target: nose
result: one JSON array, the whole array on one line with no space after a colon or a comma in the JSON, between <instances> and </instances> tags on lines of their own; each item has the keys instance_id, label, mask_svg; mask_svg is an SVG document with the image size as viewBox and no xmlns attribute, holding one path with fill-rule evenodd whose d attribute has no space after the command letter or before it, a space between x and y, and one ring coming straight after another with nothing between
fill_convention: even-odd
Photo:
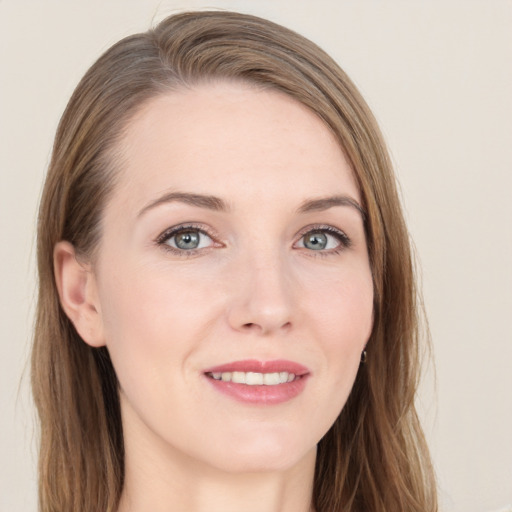
<instances>
[{"instance_id":1,"label":"nose","mask_svg":"<svg viewBox=\"0 0 512 512\"><path fill-rule=\"evenodd\" d=\"M277 259L270 261L250 262L240 266L239 270L233 277L235 291L232 296L228 310L228 321L231 327L237 331L265 335L286 331L290 329L292 325L294 312L294 298L293 285L285 264Z\"/></svg>"}]
</instances>

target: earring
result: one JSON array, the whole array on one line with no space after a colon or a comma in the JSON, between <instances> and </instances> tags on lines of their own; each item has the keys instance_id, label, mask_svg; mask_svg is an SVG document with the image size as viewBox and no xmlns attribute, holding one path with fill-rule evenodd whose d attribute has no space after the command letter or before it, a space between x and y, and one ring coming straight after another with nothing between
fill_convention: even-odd
<instances>
[{"instance_id":1,"label":"earring","mask_svg":"<svg viewBox=\"0 0 512 512\"><path fill-rule=\"evenodd\" d=\"M367 352L368 351L364 350L363 351L361 354L361 364L365 364L367 360Z\"/></svg>"}]
</instances>

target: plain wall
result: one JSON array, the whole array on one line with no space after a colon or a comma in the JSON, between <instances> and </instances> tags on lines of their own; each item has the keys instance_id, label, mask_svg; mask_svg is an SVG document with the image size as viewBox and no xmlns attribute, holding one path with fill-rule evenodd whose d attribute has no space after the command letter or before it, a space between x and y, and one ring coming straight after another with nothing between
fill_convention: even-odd
<instances>
[{"instance_id":1,"label":"plain wall","mask_svg":"<svg viewBox=\"0 0 512 512\"><path fill-rule=\"evenodd\" d=\"M0 0L0 287L0 512L30 512L36 509L34 413L29 395L27 366L35 298L34 232L36 209L58 119L76 83L100 53L121 37L147 28L156 20L184 8L220 7L252 13L273 19L313 39L331 54L355 81L377 116L390 147L401 184L409 225L421 262L425 303L432 331L438 390L429 371L418 399L439 479L443 512L488 512L512 503L512 219L512 1L323 0L195 1L120 0L110 1Z\"/></svg>"}]
</instances>

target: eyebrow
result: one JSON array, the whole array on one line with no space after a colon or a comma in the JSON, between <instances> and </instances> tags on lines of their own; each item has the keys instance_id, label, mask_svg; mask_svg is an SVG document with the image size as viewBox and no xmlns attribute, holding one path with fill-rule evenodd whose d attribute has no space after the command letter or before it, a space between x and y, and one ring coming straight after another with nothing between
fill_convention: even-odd
<instances>
[{"instance_id":1,"label":"eyebrow","mask_svg":"<svg viewBox=\"0 0 512 512\"><path fill-rule=\"evenodd\" d=\"M177 201L194 206L215 211L226 211L229 209L227 203L221 199L215 196L182 192L169 192L148 204L139 211L138 218L149 210L163 204Z\"/></svg>"},{"instance_id":2,"label":"eyebrow","mask_svg":"<svg viewBox=\"0 0 512 512\"><path fill-rule=\"evenodd\" d=\"M308 200L301 204L298 210L299 213L305 213L317 211L323 211L336 206L347 206L356 209L361 215L364 221L366 218L366 213L364 209L356 200L349 196L343 195L333 196L310 200Z\"/></svg>"},{"instance_id":3,"label":"eyebrow","mask_svg":"<svg viewBox=\"0 0 512 512\"><path fill-rule=\"evenodd\" d=\"M168 192L145 206L138 212L138 218L148 211L160 205L172 202L180 202L194 206L220 212L228 211L229 208L226 202L220 198L215 196L183 192ZM348 206L357 210L365 221L366 217L366 212L356 200L348 196L342 195L339 195L304 201L298 209L298 213L305 213L317 211L323 211L336 206Z\"/></svg>"}]
</instances>

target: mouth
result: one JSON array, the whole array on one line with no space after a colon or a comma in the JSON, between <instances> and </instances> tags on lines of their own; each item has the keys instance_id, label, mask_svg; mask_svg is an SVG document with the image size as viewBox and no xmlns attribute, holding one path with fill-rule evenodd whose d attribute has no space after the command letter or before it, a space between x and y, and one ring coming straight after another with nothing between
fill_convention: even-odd
<instances>
[{"instance_id":1,"label":"mouth","mask_svg":"<svg viewBox=\"0 0 512 512\"><path fill-rule=\"evenodd\" d=\"M282 403L298 396L303 390L310 373L307 368L295 362L282 360L268 361L245 360L229 363L209 369L204 373L211 385L220 392L242 402L254 404L263 404L268 405Z\"/></svg>"}]
</instances>

